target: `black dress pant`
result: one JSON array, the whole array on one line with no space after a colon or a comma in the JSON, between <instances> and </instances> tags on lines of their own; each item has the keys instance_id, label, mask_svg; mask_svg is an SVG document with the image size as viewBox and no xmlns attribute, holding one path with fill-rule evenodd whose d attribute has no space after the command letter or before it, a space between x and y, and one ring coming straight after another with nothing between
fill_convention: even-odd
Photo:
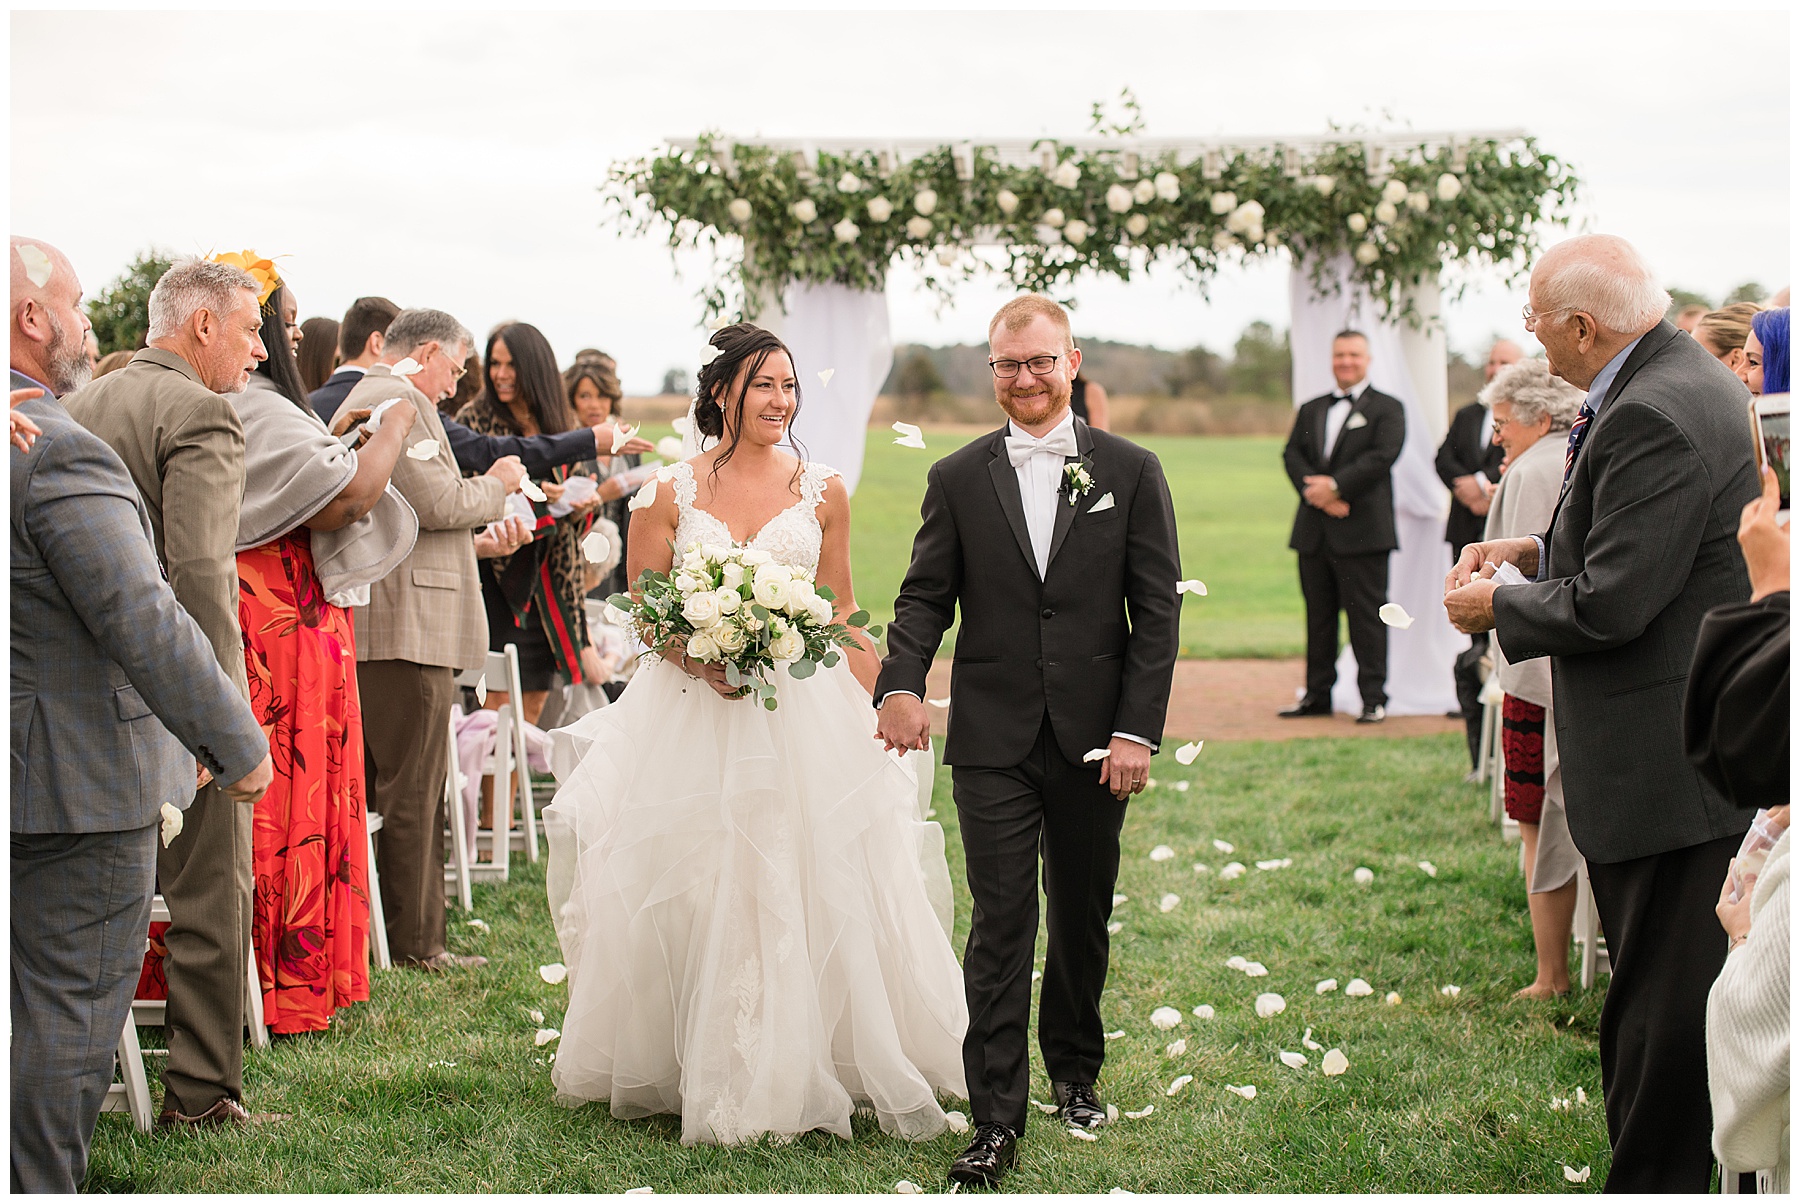
<instances>
[{"instance_id":1,"label":"black dress pant","mask_svg":"<svg viewBox=\"0 0 1800 1204\"><path fill-rule=\"evenodd\" d=\"M1589 863L1589 875L1613 970L1601 1019L1600 1046L1606 1114L1613 1154L1607 1192L1708 1192L1713 1162L1705 1032L1707 997L1724 963L1728 943L1714 912L1720 889L1742 837L1730 837L1616 864Z\"/></svg>"},{"instance_id":2,"label":"black dress pant","mask_svg":"<svg viewBox=\"0 0 1800 1204\"><path fill-rule=\"evenodd\" d=\"M1060 753L1047 716L1035 745L1023 764L1003 769L954 766L953 781L973 903L972 924L963 964L969 1023L962 1053L974 1122L1003 1124L1023 1134L1029 1094L1028 1030L1038 913L1037 884L1040 851L1048 913L1048 948L1042 983L1037 1039L1051 1081L1094 1083L1105 1057L1105 1039L1099 1005L1108 967L1111 902L1119 865L1119 835L1127 807L1100 784L1097 765L1069 763Z\"/></svg>"},{"instance_id":3,"label":"black dress pant","mask_svg":"<svg viewBox=\"0 0 1800 1204\"><path fill-rule=\"evenodd\" d=\"M1347 617L1350 642L1358 663L1358 685L1364 707L1386 705L1387 628L1380 620L1378 610L1387 600L1389 553L1385 552L1345 555L1300 553L1298 557L1300 582L1306 610L1307 638L1306 694L1309 701L1328 701L1336 681L1336 662L1339 650L1338 615L1341 610Z\"/></svg>"}]
</instances>

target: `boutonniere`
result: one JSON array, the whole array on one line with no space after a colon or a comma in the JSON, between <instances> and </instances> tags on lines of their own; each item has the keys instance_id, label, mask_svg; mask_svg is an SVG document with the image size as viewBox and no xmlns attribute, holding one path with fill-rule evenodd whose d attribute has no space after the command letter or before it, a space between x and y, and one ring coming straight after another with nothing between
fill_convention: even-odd
<instances>
[{"instance_id":1,"label":"boutonniere","mask_svg":"<svg viewBox=\"0 0 1800 1204\"><path fill-rule=\"evenodd\" d=\"M1346 423L1346 430L1358 429L1367 426L1368 422L1366 416L1359 412L1352 414Z\"/></svg>"},{"instance_id":2,"label":"boutonniere","mask_svg":"<svg viewBox=\"0 0 1800 1204\"><path fill-rule=\"evenodd\" d=\"M1081 461L1064 464L1061 487L1058 492L1067 497L1070 506L1074 505L1094 488L1094 481L1086 463Z\"/></svg>"}]
</instances>

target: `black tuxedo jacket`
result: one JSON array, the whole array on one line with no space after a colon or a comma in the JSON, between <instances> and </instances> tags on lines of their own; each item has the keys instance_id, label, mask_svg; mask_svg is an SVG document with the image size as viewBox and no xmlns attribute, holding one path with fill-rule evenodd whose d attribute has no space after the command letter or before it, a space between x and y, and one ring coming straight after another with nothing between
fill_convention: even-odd
<instances>
[{"instance_id":1,"label":"black tuxedo jacket","mask_svg":"<svg viewBox=\"0 0 1800 1204\"><path fill-rule=\"evenodd\" d=\"M1732 804L1683 755L1683 699L1704 616L1711 608L1747 599L1750 583L1736 538L1742 508L1760 492L1746 410L1749 396L1741 382L1704 348L1665 320L1642 337L1601 402L1544 537L1549 562L1542 582L1499 587L1494 594L1495 633L1509 662L1552 656L1554 708L1569 828L1578 848L1590 862L1615 863L1697 845L1744 831L1751 813Z\"/></svg>"},{"instance_id":2,"label":"black tuxedo jacket","mask_svg":"<svg viewBox=\"0 0 1800 1204\"><path fill-rule=\"evenodd\" d=\"M1452 418L1445 440L1438 450L1435 463L1438 474L1446 487L1454 488L1455 478L1484 473L1491 484L1497 486L1500 480L1499 467L1505 455L1504 449L1489 440L1484 444L1479 436L1488 408L1478 402L1463 407ZM1477 515L1453 496L1444 537L1455 553L1468 544L1482 541L1485 529L1486 517Z\"/></svg>"},{"instance_id":3,"label":"black tuxedo jacket","mask_svg":"<svg viewBox=\"0 0 1800 1204\"><path fill-rule=\"evenodd\" d=\"M1116 730L1160 743L1179 643L1179 552L1171 497L1157 458L1146 449L1075 420L1077 445L1094 487L1073 505L1059 497L1046 578L1038 579L1017 478L1005 450L1006 428L975 440L932 465L922 506L922 523L887 633L889 650L874 692L876 700L897 689L924 696L927 673L944 634L961 606L961 625L954 658L946 762L958 766L1007 768L1026 760L1048 713L1062 756L1077 764L1089 750L1106 747Z\"/></svg>"},{"instance_id":4,"label":"black tuxedo jacket","mask_svg":"<svg viewBox=\"0 0 1800 1204\"><path fill-rule=\"evenodd\" d=\"M1400 452L1405 438L1405 416L1402 402L1369 386L1355 402L1329 459L1325 456L1326 416L1333 399L1329 393L1308 401L1299 410L1283 454L1284 466L1297 492L1302 492L1307 475L1330 475L1337 481L1339 495L1350 505L1350 515L1338 520L1302 500L1296 515L1289 546L1300 553L1347 555L1393 551L1397 546L1390 471Z\"/></svg>"}]
</instances>

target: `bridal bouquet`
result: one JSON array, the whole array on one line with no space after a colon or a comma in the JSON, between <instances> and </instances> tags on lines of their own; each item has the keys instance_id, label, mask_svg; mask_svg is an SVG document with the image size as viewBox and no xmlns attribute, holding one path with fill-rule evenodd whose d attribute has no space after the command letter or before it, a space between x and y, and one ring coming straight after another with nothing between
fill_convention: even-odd
<instances>
[{"instance_id":1,"label":"bridal bouquet","mask_svg":"<svg viewBox=\"0 0 1800 1204\"><path fill-rule=\"evenodd\" d=\"M832 622L835 596L829 587L815 586L810 573L776 562L765 550L694 544L665 574L646 569L635 584L637 595L617 594L608 603L633 618L646 645L657 649L678 641L695 661L724 664L727 683L758 699L769 710L777 709L776 686L767 676L776 665L786 665L791 678L810 678L821 664L829 669L839 663L838 647L857 646L851 627L863 627L872 638L879 638L880 626L866 626L869 615L860 609L841 624Z\"/></svg>"}]
</instances>

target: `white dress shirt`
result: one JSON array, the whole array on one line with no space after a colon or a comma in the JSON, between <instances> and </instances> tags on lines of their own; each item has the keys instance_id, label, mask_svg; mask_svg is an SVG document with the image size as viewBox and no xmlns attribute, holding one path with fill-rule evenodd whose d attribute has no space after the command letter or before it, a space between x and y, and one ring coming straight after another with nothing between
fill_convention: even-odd
<instances>
[{"instance_id":1,"label":"white dress shirt","mask_svg":"<svg viewBox=\"0 0 1800 1204\"><path fill-rule=\"evenodd\" d=\"M1334 400L1327 410L1324 454L1328 462L1333 452L1337 441L1352 411L1354 403L1368 386L1366 379L1347 389L1334 392Z\"/></svg>"},{"instance_id":2,"label":"white dress shirt","mask_svg":"<svg viewBox=\"0 0 1800 1204\"><path fill-rule=\"evenodd\" d=\"M1068 504L1059 495L1066 460L1061 455L1035 454L1015 468L1027 528L1040 581L1047 576L1047 569L1058 504ZM1062 432L1068 432L1066 438L1073 438L1074 413L1069 409L1058 425L1041 437L1031 435L1012 422L1008 423L1008 436L1022 440L1043 442Z\"/></svg>"}]
</instances>

